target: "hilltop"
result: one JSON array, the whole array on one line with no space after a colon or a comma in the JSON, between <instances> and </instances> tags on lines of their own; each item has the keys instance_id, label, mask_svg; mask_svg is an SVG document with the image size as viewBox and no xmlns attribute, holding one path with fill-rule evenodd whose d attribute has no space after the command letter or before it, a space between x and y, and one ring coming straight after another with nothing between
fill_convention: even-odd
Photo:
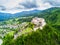
<instances>
[{"instance_id":1,"label":"hilltop","mask_svg":"<svg viewBox=\"0 0 60 45\"><path fill-rule=\"evenodd\" d=\"M40 45L41 44L41 45L59 45L60 44L60 33L59 30L56 29L54 28L53 27L47 24L45 25L43 24L41 25L41 23L39 23L41 20L37 21L38 20L38 18L33 18L33 20L32 21L35 21L36 20L37 21L37 24L34 23L32 22L32 23L31 22L24 22L20 25L19 29L16 29L15 31L10 31L9 33L4 36L4 38L3 38L3 44L2 45ZM40 26L44 25L42 30L41 28L39 28L34 31L34 27L36 26L36 27L40 27ZM43 20L45 19L42 18L42 21L44 22ZM39 18L40 20L41 18ZM39 24L39 25L38 25Z\"/></svg>"}]
</instances>

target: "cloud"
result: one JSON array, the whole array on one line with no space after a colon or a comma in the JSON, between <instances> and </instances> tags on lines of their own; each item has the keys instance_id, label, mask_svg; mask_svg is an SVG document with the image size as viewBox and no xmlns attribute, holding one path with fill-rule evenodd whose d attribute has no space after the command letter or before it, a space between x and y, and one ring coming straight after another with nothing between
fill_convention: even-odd
<instances>
[{"instance_id":1,"label":"cloud","mask_svg":"<svg viewBox=\"0 0 60 45\"><path fill-rule=\"evenodd\" d=\"M51 7L56 7L54 6L59 7L60 5L60 1L59 0L55 1L57 0L0 0L0 13L1 11L4 12L13 13L20 12L26 10L31 10L35 9L44 10Z\"/></svg>"},{"instance_id":2,"label":"cloud","mask_svg":"<svg viewBox=\"0 0 60 45\"><path fill-rule=\"evenodd\" d=\"M60 5L60 0L47 0L51 5L59 7Z\"/></svg>"},{"instance_id":3,"label":"cloud","mask_svg":"<svg viewBox=\"0 0 60 45\"><path fill-rule=\"evenodd\" d=\"M7 9L3 6L0 6L0 10L4 10L3 11Z\"/></svg>"}]
</instances>

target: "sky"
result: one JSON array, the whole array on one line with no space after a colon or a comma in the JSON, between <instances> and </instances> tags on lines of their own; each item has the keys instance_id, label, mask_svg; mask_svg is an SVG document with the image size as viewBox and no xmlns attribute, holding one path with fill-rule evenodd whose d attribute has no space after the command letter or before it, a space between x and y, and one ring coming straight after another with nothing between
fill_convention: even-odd
<instances>
[{"instance_id":1,"label":"sky","mask_svg":"<svg viewBox=\"0 0 60 45\"><path fill-rule=\"evenodd\" d=\"M15 13L23 11L27 11L36 9L39 10L43 10L53 7L60 7L60 0L0 0L0 12L6 12L11 13Z\"/></svg>"}]
</instances>

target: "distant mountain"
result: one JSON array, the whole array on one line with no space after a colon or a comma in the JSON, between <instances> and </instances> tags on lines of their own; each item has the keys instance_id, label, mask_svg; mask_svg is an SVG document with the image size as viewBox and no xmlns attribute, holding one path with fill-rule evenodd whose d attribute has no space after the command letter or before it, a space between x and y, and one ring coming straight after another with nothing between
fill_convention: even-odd
<instances>
[{"instance_id":1,"label":"distant mountain","mask_svg":"<svg viewBox=\"0 0 60 45\"><path fill-rule=\"evenodd\" d=\"M12 17L12 14L6 13L4 13L0 12L0 21L2 21L7 20L7 19Z\"/></svg>"},{"instance_id":2,"label":"distant mountain","mask_svg":"<svg viewBox=\"0 0 60 45\"><path fill-rule=\"evenodd\" d=\"M17 18L23 16L30 16L30 14L35 14L33 13L42 12L39 10L32 10L30 11L25 11L13 14L0 12L0 21L4 21L10 19Z\"/></svg>"},{"instance_id":3,"label":"distant mountain","mask_svg":"<svg viewBox=\"0 0 60 45\"><path fill-rule=\"evenodd\" d=\"M52 7L54 8L50 8L42 11L41 10L37 10L25 11L13 14L8 13L4 13L0 12L0 21L5 21L5 20L17 18L24 17L32 16L37 17L42 17L49 21L50 19L51 22L54 21L53 23L57 21L58 19L60 22L60 15L59 17L60 13L60 8L58 7ZM56 20L56 18L57 18L57 19Z\"/></svg>"}]
</instances>

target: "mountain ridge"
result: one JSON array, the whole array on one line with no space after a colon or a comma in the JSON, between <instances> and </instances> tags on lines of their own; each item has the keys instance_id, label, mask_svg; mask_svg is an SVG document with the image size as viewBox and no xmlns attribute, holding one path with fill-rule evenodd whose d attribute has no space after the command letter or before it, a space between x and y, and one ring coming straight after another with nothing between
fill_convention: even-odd
<instances>
[{"instance_id":1,"label":"mountain ridge","mask_svg":"<svg viewBox=\"0 0 60 45\"><path fill-rule=\"evenodd\" d=\"M23 17L25 16L26 17L30 16L35 16L41 14L41 17L44 12L44 14L49 13L50 14L54 12L55 11L59 11L60 8L58 7L52 7L54 8L50 8L42 11L40 10L35 10L29 11L25 11L13 14L7 13L1 13L0 11L0 21L3 21L16 18ZM36 15L34 15L34 14L35 14Z\"/></svg>"}]
</instances>

